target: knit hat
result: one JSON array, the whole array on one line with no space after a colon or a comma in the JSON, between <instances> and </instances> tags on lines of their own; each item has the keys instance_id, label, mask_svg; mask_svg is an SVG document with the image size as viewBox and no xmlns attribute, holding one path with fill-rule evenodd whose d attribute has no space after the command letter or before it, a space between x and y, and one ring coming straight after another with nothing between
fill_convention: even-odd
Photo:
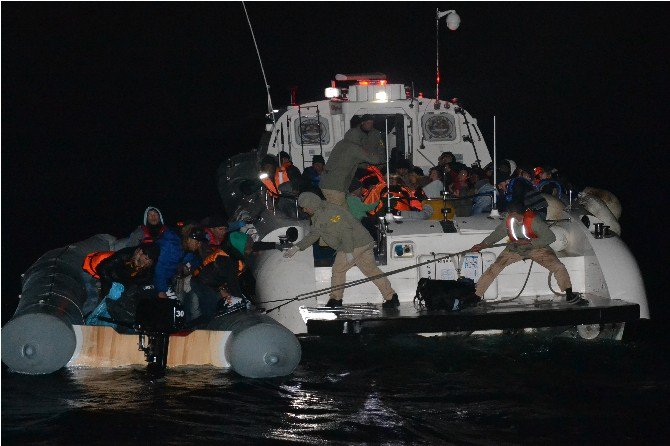
<instances>
[{"instance_id":1,"label":"knit hat","mask_svg":"<svg viewBox=\"0 0 670 446\"><path fill-rule=\"evenodd\" d=\"M374 120L374 116L370 114L365 114L360 117L360 122L366 122L364 121Z\"/></svg>"},{"instance_id":2,"label":"knit hat","mask_svg":"<svg viewBox=\"0 0 670 446\"><path fill-rule=\"evenodd\" d=\"M324 164L326 163L324 157L320 155L314 155L312 159L312 163L320 163Z\"/></svg>"}]
</instances>

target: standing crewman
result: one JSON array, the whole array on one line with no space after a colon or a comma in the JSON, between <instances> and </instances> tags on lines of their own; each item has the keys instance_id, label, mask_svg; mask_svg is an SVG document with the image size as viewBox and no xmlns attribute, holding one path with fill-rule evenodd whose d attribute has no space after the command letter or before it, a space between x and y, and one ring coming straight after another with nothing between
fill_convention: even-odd
<instances>
[{"instance_id":1,"label":"standing crewman","mask_svg":"<svg viewBox=\"0 0 670 446\"><path fill-rule=\"evenodd\" d=\"M475 245L471 248L471 252L478 252L494 244L508 235L511 243L504 249L494 262L482 275L476 285L475 292L476 300L481 301L484 294L497 275L507 266L519 261L529 259L536 262L554 274L560 289L566 293L566 302L572 304L584 304L588 302L578 294L572 291L572 284L566 267L558 258L553 250L549 245L556 240L555 235L543 219L538 217L533 211L527 210L518 202L514 201L508 204L508 216L495 230L480 243Z\"/></svg>"},{"instance_id":2,"label":"standing crewman","mask_svg":"<svg viewBox=\"0 0 670 446\"><path fill-rule=\"evenodd\" d=\"M373 239L363 225L346 210L341 207L322 200L316 195L309 192L301 193L298 199L298 204L305 212L311 216L312 224L310 233L299 242L284 253L284 257L292 257L299 250L305 250L321 238L325 243L337 252L332 268L331 287L336 287L344 284L346 280L346 273L352 266L357 266L366 277L370 277L383 274L376 264L373 253ZM381 277L373 281L380 291L384 299L383 308L397 308L399 304L398 296L386 277ZM344 288L339 288L331 291L329 300L326 305L330 307L342 307Z\"/></svg>"},{"instance_id":3,"label":"standing crewman","mask_svg":"<svg viewBox=\"0 0 670 446\"><path fill-rule=\"evenodd\" d=\"M346 208L346 195L359 163L379 164L385 161L384 147L379 131L375 129L373 116L367 114L362 116L360 125L352 128L347 131L343 139L336 144L331 153L325 167L325 171L321 174L320 187L327 202Z\"/></svg>"}]
</instances>

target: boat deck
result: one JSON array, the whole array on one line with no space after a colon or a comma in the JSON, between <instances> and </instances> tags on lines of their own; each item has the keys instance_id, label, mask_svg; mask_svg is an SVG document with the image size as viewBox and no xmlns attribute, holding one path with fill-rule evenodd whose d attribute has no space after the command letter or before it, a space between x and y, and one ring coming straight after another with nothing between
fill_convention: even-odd
<instances>
[{"instance_id":1,"label":"boat deck","mask_svg":"<svg viewBox=\"0 0 670 446\"><path fill-rule=\"evenodd\" d=\"M587 324L601 324L639 320L640 310L639 305L620 300L614 300L586 294L588 305L571 305L550 296L523 297L513 300L502 299L498 302L493 301L479 306L462 310L458 312L432 311L416 308L413 303L403 302L397 310L382 309L381 304L345 305L341 308L333 309L326 307L302 307L301 312L306 321L308 334L321 335L352 334L377 334L430 333L569 326Z\"/></svg>"}]
</instances>

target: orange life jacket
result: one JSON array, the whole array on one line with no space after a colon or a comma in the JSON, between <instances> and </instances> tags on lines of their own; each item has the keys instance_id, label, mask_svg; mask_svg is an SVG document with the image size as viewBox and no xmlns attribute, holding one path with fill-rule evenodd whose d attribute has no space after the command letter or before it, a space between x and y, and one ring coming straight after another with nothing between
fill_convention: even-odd
<instances>
[{"instance_id":1,"label":"orange life jacket","mask_svg":"<svg viewBox=\"0 0 670 446\"><path fill-rule=\"evenodd\" d=\"M536 215L533 211L527 210L523 215L521 234L517 234L514 228L514 217L508 216L506 220L506 225L509 238L513 241L517 241L521 239L525 239L528 240L532 239L537 238L537 236L532 229L532 223Z\"/></svg>"},{"instance_id":2,"label":"orange life jacket","mask_svg":"<svg viewBox=\"0 0 670 446\"><path fill-rule=\"evenodd\" d=\"M272 197L279 197L280 194L279 187L282 184L290 181L287 171L287 168L293 164L289 162L285 162L280 168L276 168L274 178L270 178L269 175L261 179L261 181L264 185Z\"/></svg>"},{"instance_id":3,"label":"orange life jacket","mask_svg":"<svg viewBox=\"0 0 670 446\"><path fill-rule=\"evenodd\" d=\"M386 183L382 181L371 188L364 197L363 202L366 204L372 204L378 201L379 202L376 208L368 212L370 215L374 215L380 211L384 205L383 199L386 195Z\"/></svg>"},{"instance_id":4,"label":"orange life jacket","mask_svg":"<svg viewBox=\"0 0 670 446\"><path fill-rule=\"evenodd\" d=\"M422 211L423 207L422 203L416 196L414 191L404 186L400 186L400 190L391 190L391 196L398 199L394 205L394 209L400 211Z\"/></svg>"},{"instance_id":5,"label":"orange life jacket","mask_svg":"<svg viewBox=\"0 0 670 446\"><path fill-rule=\"evenodd\" d=\"M370 183L370 180L375 179L377 184L381 183L385 183L384 177L378 167L371 165L366 168L366 173L358 180L362 186L362 192L364 196L370 191L365 187L366 183Z\"/></svg>"},{"instance_id":6,"label":"orange life jacket","mask_svg":"<svg viewBox=\"0 0 670 446\"><path fill-rule=\"evenodd\" d=\"M401 186L400 189L391 190L391 197L395 198L393 208L398 211L408 211L412 210L417 211L421 211L423 207L421 200L416 197L415 192L404 186ZM381 182L369 190L363 201L366 204L371 204L379 201L378 206L373 210L369 211L369 214L373 215L379 212L384 205L387 198L388 191L385 182Z\"/></svg>"},{"instance_id":7,"label":"orange life jacket","mask_svg":"<svg viewBox=\"0 0 670 446\"><path fill-rule=\"evenodd\" d=\"M292 162L286 161L282 166L276 169L275 176L275 183L278 187L282 184L290 181L288 174L288 168L292 166Z\"/></svg>"},{"instance_id":8,"label":"orange life jacket","mask_svg":"<svg viewBox=\"0 0 670 446\"><path fill-rule=\"evenodd\" d=\"M113 251L103 251L101 252L94 252L87 254L82 265L82 269L88 273L96 279L101 279L97 272L97 268L102 261L110 257L116 253Z\"/></svg>"},{"instance_id":9,"label":"orange life jacket","mask_svg":"<svg viewBox=\"0 0 670 446\"><path fill-rule=\"evenodd\" d=\"M207 256L199 266L193 271L192 276L197 277L203 268L209 264L215 261L217 257L222 256L226 257L230 257L226 252L220 249L215 249L211 254ZM245 265L241 260L238 260L238 265L237 275L240 276L244 269Z\"/></svg>"}]
</instances>

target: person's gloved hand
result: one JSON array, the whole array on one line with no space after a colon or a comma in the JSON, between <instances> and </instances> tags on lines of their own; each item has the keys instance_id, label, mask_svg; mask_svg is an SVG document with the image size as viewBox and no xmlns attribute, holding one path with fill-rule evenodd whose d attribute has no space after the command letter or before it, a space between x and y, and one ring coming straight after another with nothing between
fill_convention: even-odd
<instances>
[{"instance_id":1,"label":"person's gloved hand","mask_svg":"<svg viewBox=\"0 0 670 446\"><path fill-rule=\"evenodd\" d=\"M348 263L353 263L354 257L353 253L346 253L345 256Z\"/></svg>"},{"instance_id":2,"label":"person's gloved hand","mask_svg":"<svg viewBox=\"0 0 670 446\"><path fill-rule=\"evenodd\" d=\"M283 257L288 258L293 257L299 250L300 249L296 246L292 246L292 247L285 251L283 255Z\"/></svg>"},{"instance_id":3,"label":"person's gloved hand","mask_svg":"<svg viewBox=\"0 0 670 446\"><path fill-rule=\"evenodd\" d=\"M283 251L287 249L289 249L294 246L293 245L292 243L283 244L279 243L275 243L275 248L280 251Z\"/></svg>"},{"instance_id":4,"label":"person's gloved hand","mask_svg":"<svg viewBox=\"0 0 670 446\"><path fill-rule=\"evenodd\" d=\"M110 290L108 294L108 297L113 300L115 300L119 299L124 290L125 289L123 284L117 282L113 282Z\"/></svg>"}]
</instances>

